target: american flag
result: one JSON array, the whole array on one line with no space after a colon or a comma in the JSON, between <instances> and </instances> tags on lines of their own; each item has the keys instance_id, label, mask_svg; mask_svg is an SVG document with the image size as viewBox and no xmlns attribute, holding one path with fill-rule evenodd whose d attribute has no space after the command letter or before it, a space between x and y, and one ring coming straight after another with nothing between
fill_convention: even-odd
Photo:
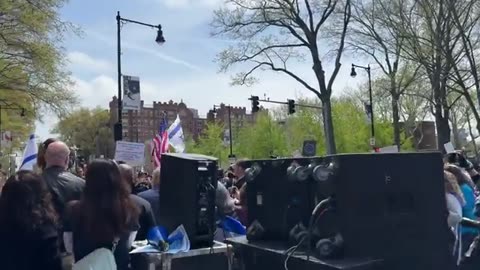
<instances>
[{"instance_id":1,"label":"american flag","mask_svg":"<svg viewBox=\"0 0 480 270\"><path fill-rule=\"evenodd\" d=\"M163 118L160 124L159 130L157 135L154 137L153 142L153 146L152 157L154 164L155 168L159 167L160 165L161 157L162 153L164 153L168 152L169 147L167 125L168 125L167 120L165 116L163 116Z\"/></svg>"}]
</instances>

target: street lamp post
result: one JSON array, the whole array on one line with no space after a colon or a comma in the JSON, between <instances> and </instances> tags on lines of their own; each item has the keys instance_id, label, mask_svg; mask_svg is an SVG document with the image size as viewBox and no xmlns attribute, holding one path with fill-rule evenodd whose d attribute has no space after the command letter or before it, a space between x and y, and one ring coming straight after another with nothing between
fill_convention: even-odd
<instances>
[{"instance_id":1,"label":"street lamp post","mask_svg":"<svg viewBox=\"0 0 480 270\"><path fill-rule=\"evenodd\" d=\"M351 77L355 78L357 74L355 68L360 68L366 70L367 74L368 74L369 92L369 105L367 108L367 112L370 113L371 129L371 141L370 143L373 148L375 145L375 132L374 119L373 102L372 87L371 74L371 70L370 65L366 66L361 66L353 64L352 63L351 76Z\"/></svg>"},{"instance_id":2,"label":"street lamp post","mask_svg":"<svg viewBox=\"0 0 480 270\"><path fill-rule=\"evenodd\" d=\"M141 22L120 17L120 12L117 12L116 20L117 22L117 64L118 72L117 76L118 84L118 97L117 101L118 101L117 105L118 109L118 122L115 124L114 133L115 140L122 140L123 135L122 120L122 101L121 80L122 76L121 69L121 29L122 23L131 23L158 29L157 32L157 36L155 40L160 45L166 42L163 36L162 25L154 25Z\"/></svg>"},{"instance_id":3,"label":"street lamp post","mask_svg":"<svg viewBox=\"0 0 480 270\"><path fill-rule=\"evenodd\" d=\"M235 157L235 155L233 153L233 146L232 135L231 116L231 106L229 105L224 107L228 108L227 109L228 113L228 118L229 136L229 141L230 153L228 158L230 159L234 159ZM221 108L223 106L214 105L213 112L216 113L217 113L217 108Z\"/></svg>"}]
</instances>

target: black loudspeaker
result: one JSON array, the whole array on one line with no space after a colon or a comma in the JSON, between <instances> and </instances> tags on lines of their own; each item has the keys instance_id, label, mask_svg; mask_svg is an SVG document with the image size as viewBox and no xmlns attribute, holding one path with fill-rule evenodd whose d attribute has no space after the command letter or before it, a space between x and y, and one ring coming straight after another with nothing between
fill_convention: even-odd
<instances>
[{"instance_id":1,"label":"black loudspeaker","mask_svg":"<svg viewBox=\"0 0 480 270\"><path fill-rule=\"evenodd\" d=\"M442 157L440 153L419 153L399 154L371 154L341 155L325 157L334 165L335 169L333 177L335 206L335 210L338 220L338 229L343 241L343 257L371 257L385 259L386 269L454 269L451 253L449 251L449 229L447 223Z\"/></svg>"},{"instance_id":2,"label":"black loudspeaker","mask_svg":"<svg viewBox=\"0 0 480 270\"><path fill-rule=\"evenodd\" d=\"M192 248L211 246L213 242L214 233L216 228L215 219L215 198L217 183L216 177L217 169L217 162L216 158L201 155L172 153L162 155L161 162L160 201L160 217L158 221L159 225L164 226L170 232L180 225L184 226L189 237Z\"/></svg>"},{"instance_id":3,"label":"black loudspeaker","mask_svg":"<svg viewBox=\"0 0 480 270\"><path fill-rule=\"evenodd\" d=\"M312 177L312 173L317 166L323 162L323 158L299 158L297 159L280 159L247 161L249 168L246 172L247 188L248 221L247 236L248 240L278 240L287 241L290 239L296 239L305 234L315 202L319 200L321 196L317 196L314 187L321 184Z\"/></svg>"}]
</instances>

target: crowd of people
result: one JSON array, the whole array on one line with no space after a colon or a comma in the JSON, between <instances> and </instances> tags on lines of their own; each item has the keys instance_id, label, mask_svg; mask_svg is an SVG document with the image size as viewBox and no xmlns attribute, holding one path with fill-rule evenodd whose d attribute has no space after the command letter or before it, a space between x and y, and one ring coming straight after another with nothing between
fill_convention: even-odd
<instances>
[{"instance_id":1,"label":"crowd of people","mask_svg":"<svg viewBox=\"0 0 480 270\"><path fill-rule=\"evenodd\" d=\"M0 245L0 255L1 269L9 270L38 269L71 269L73 264L97 249L102 247L112 250L118 269L132 269L136 259L128 254L135 240L145 240L150 229L161 224L159 209L160 201L160 169L155 169L151 176L143 172L135 172L134 168L124 163L105 159L95 159L86 166L79 166L71 173L70 149L65 143L50 138L40 146L37 162L39 172L20 171L9 178L0 189L0 238L8 245ZM447 155L444 161L444 178L448 216L447 220L452 232L451 251L459 265L478 233L477 229L460 225L462 218L477 220L480 215L479 193L480 177L477 169L465 157L461 151ZM217 219L227 216L237 219L241 224L247 224L247 212L245 172L247 168L247 161L238 161L225 171L219 171L215 202L217 210Z\"/></svg>"},{"instance_id":2,"label":"crowd of people","mask_svg":"<svg viewBox=\"0 0 480 270\"><path fill-rule=\"evenodd\" d=\"M479 202L480 196L478 187L480 184L479 180L480 176L474 165L468 160L462 152L455 152L447 155L444 161L444 177L446 196L446 202L448 213L448 217L447 222L452 231L452 235L451 250L458 265L460 265L465 257L466 252L470 249L474 240L479 234L478 228L463 226L461 224L462 218L477 220L479 216L480 205Z\"/></svg>"},{"instance_id":3,"label":"crowd of people","mask_svg":"<svg viewBox=\"0 0 480 270\"><path fill-rule=\"evenodd\" d=\"M66 143L53 139L47 139L39 148L37 160L38 171L20 171L8 178L0 189L0 236L6 245L0 246L0 270L52 269L72 269L73 265L92 252L100 248L112 250L118 269L134 269L136 257L128 254L135 240L145 240L150 229L160 224L159 219L160 189L160 168L155 169L151 176L144 172L135 172L134 168L122 162L104 159L93 160L86 166L78 165L72 170L70 150ZM246 167L244 162L237 162L226 175L219 178L216 196L217 213L221 216L237 217L244 222L246 217L246 201L243 194L245 182L243 178Z\"/></svg>"}]
</instances>

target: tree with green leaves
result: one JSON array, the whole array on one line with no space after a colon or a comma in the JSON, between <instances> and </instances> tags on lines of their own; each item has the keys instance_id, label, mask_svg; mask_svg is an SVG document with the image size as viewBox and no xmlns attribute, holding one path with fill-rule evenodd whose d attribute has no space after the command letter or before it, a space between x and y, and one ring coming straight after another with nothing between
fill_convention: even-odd
<instances>
[{"instance_id":1,"label":"tree with green leaves","mask_svg":"<svg viewBox=\"0 0 480 270\"><path fill-rule=\"evenodd\" d=\"M94 109L82 108L70 113L69 115L61 118L52 131L53 133L57 133L60 135L60 139L67 143L70 146L75 146L79 148L81 153L86 156L94 155L98 156L103 155L106 157L112 157L114 153L113 151L114 147L112 131L109 126L109 121L110 115L108 111L98 107Z\"/></svg>"},{"instance_id":2,"label":"tree with green leaves","mask_svg":"<svg viewBox=\"0 0 480 270\"><path fill-rule=\"evenodd\" d=\"M295 114L288 116L286 107L281 107L280 110L283 111L280 119L286 119L280 121L285 123L284 129L288 145L289 153L299 152L300 153L305 140L317 140L317 153L325 153L325 143L323 139L324 137L323 124L321 116L321 110L318 109L308 108L297 106ZM311 105L320 107L321 103L317 99L299 98L297 100L297 104Z\"/></svg>"},{"instance_id":3,"label":"tree with green leaves","mask_svg":"<svg viewBox=\"0 0 480 270\"><path fill-rule=\"evenodd\" d=\"M65 114L77 100L71 88L71 84L65 64L65 57L61 44L64 34L74 29L71 24L61 21L59 11L66 0L16 0L14 1L0 1L0 92L9 91L15 95L22 94L29 96L35 109L48 108L59 114Z\"/></svg>"},{"instance_id":4,"label":"tree with green leaves","mask_svg":"<svg viewBox=\"0 0 480 270\"><path fill-rule=\"evenodd\" d=\"M224 141L222 140L224 132L224 125L217 122L211 121L213 122L208 122L203 132L199 137L197 141L187 140L186 147L186 151L191 153L195 153L202 154L218 158L221 164L225 164L228 159L228 150L224 143Z\"/></svg>"},{"instance_id":5,"label":"tree with green leaves","mask_svg":"<svg viewBox=\"0 0 480 270\"><path fill-rule=\"evenodd\" d=\"M291 154L288 147L286 136L284 130L278 122L266 111L257 113L255 122L241 129L239 134L234 142L235 144L235 154L241 158L250 158L254 159L267 158L271 156L290 156Z\"/></svg>"},{"instance_id":6,"label":"tree with green leaves","mask_svg":"<svg viewBox=\"0 0 480 270\"><path fill-rule=\"evenodd\" d=\"M337 130L336 137L338 148L340 153L357 153L368 152L372 150L370 144L370 124L367 118L362 102L353 98L344 96L333 100L333 106L334 124ZM389 118L388 120L378 118L375 120L376 134L376 145L380 147L392 145L393 126Z\"/></svg>"},{"instance_id":7,"label":"tree with green leaves","mask_svg":"<svg viewBox=\"0 0 480 270\"><path fill-rule=\"evenodd\" d=\"M401 19L397 15L399 10L403 9L407 6L400 2L388 0L372 0L368 1L360 0L352 0L352 20L348 34L347 44L349 49L356 53L362 54L374 61L375 67L379 67L382 79L375 81L383 86L380 89L385 93L378 93L384 98L388 97L390 104L389 113L393 122L393 126L394 130L393 137L394 144L401 148L401 133L400 122L401 118L400 99L407 89L414 83L420 79L420 65L414 62L405 59L403 48L406 44L401 32L395 31L396 23L401 23ZM378 104L374 102L374 107Z\"/></svg>"},{"instance_id":8,"label":"tree with green leaves","mask_svg":"<svg viewBox=\"0 0 480 270\"><path fill-rule=\"evenodd\" d=\"M233 84L248 85L256 81L254 74L262 70L269 70L282 74L295 80L321 100L325 144L328 153L332 154L336 152L334 129L332 118L331 97L335 80L341 67L341 62L348 27L351 15L351 0L333 0L329 1L307 0L302 1L298 0L226 0L223 7L215 11L212 26L214 36L225 37L237 41L230 47L219 54L217 59L220 65L220 70L225 72L238 65L243 65L247 67L246 71L238 73L233 79ZM305 75L294 68L294 64L302 64L307 60L312 69L315 83L309 83ZM330 51L334 59L332 72L328 72L322 55L325 51Z\"/></svg>"},{"instance_id":9,"label":"tree with green leaves","mask_svg":"<svg viewBox=\"0 0 480 270\"><path fill-rule=\"evenodd\" d=\"M34 129L35 114L31 105L30 100L26 95L14 95L13 93L0 91L0 103L1 117L0 121L1 125L1 132L10 131L12 134L13 139L12 146L12 150L18 148L28 137ZM1 151L5 151L5 146L3 144ZM10 148L6 151L9 152Z\"/></svg>"}]
</instances>

